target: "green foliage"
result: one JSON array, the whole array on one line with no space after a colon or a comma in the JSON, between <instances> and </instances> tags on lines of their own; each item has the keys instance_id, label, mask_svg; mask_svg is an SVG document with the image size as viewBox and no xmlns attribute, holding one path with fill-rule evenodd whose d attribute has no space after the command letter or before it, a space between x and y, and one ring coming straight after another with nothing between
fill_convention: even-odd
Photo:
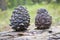
<instances>
[{"instance_id":1,"label":"green foliage","mask_svg":"<svg viewBox=\"0 0 60 40\"><path fill-rule=\"evenodd\" d=\"M45 3L43 4L47 3L45 4L54 3L60 3L60 0L7 0L8 6L8 8L12 8L17 6L20 5L29 5L36 4L39 3L37 4Z\"/></svg>"},{"instance_id":2,"label":"green foliage","mask_svg":"<svg viewBox=\"0 0 60 40\"><path fill-rule=\"evenodd\" d=\"M15 0L9 0L8 3L8 7L11 8L17 6L17 1Z\"/></svg>"},{"instance_id":3,"label":"green foliage","mask_svg":"<svg viewBox=\"0 0 60 40\"><path fill-rule=\"evenodd\" d=\"M56 0L57 3L60 3L60 0Z\"/></svg>"}]
</instances>

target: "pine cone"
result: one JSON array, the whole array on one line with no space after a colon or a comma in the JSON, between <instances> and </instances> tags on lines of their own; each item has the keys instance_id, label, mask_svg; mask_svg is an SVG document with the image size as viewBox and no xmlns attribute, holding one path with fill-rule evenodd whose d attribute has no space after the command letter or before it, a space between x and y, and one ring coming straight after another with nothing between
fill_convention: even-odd
<instances>
[{"instance_id":1,"label":"pine cone","mask_svg":"<svg viewBox=\"0 0 60 40\"><path fill-rule=\"evenodd\" d=\"M11 28L17 31L23 31L27 30L27 29L30 24L30 17L28 13L28 12L25 7L21 6L19 6L16 8L15 9L12 14L10 21L12 23L9 25L13 27Z\"/></svg>"},{"instance_id":2,"label":"pine cone","mask_svg":"<svg viewBox=\"0 0 60 40\"><path fill-rule=\"evenodd\" d=\"M40 8L42 9L38 9L37 11L37 15L35 19L35 24L37 28L38 29L42 30L47 29L49 29L52 23L52 18L48 13L46 9Z\"/></svg>"}]
</instances>

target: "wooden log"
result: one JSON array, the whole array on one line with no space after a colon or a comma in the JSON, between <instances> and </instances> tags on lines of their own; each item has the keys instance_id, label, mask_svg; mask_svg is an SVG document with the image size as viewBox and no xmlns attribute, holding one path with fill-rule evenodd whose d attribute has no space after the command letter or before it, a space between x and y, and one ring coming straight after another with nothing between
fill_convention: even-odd
<instances>
[{"instance_id":1,"label":"wooden log","mask_svg":"<svg viewBox=\"0 0 60 40\"><path fill-rule=\"evenodd\" d=\"M16 32L12 31L4 32L0 32L0 40L49 40L50 36L54 37L53 36L53 34L58 32L59 28L55 29L57 28L55 28L50 29L54 32L50 33L48 32L51 30L30 30L23 32ZM60 35L60 34L59 33L59 35ZM52 39L51 38L51 40L52 40Z\"/></svg>"}]
</instances>

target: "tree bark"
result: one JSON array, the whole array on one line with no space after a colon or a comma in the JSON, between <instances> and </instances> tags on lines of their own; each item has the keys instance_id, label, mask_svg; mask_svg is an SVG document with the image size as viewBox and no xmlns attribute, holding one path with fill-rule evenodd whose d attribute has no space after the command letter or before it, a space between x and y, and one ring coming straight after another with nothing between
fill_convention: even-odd
<instances>
[{"instance_id":1,"label":"tree bark","mask_svg":"<svg viewBox=\"0 0 60 40\"><path fill-rule=\"evenodd\" d=\"M7 5L6 0L0 0L0 9L2 9L2 11L3 11L7 9L7 7L6 3Z\"/></svg>"}]
</instances>

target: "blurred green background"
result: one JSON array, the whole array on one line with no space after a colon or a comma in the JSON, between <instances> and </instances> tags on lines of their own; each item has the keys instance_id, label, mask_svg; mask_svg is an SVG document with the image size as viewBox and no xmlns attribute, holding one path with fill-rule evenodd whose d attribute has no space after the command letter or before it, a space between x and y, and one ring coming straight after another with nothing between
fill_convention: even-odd
<instances>
[{"instance_id":1,"label":"blurred green background","mask_svg":"<svg viewBox=\"0 0 60 40\"><path fill-rule=\"evenodd\" d=\"M36 14L37 9L42 8L43 8L47 9L49 13L52 17L52 23L53 21L52 25L56 25L60 24L60 0L0 0L0 31L4 31L6 29L10 29L6 27L9 27L10 21L9 20L12 14L12 12L16 6L17 7L19 5L25 6L29 12L31 20L31 24L35 25L34 24L34 21Z\"/></svg>"}]
</instances>

